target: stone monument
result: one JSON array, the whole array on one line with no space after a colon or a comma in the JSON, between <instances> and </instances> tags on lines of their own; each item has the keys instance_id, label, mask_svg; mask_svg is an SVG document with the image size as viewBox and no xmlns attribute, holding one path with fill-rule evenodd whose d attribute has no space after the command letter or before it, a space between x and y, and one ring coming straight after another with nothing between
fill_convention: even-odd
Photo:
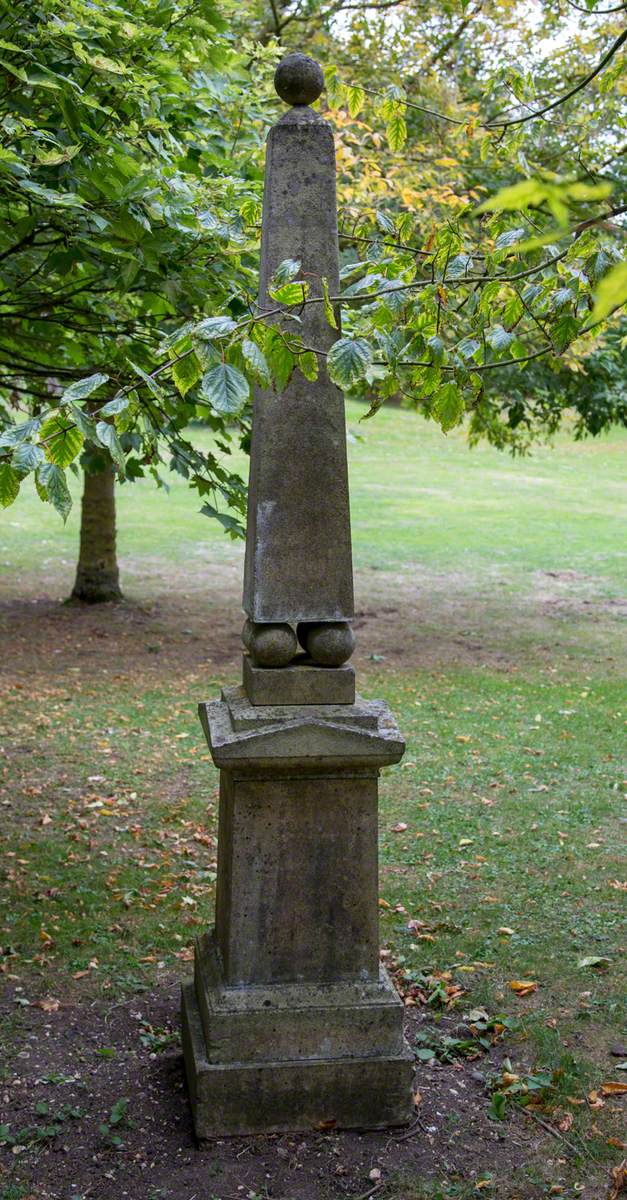
<instances>
[{"instance_id":1,"label":"stone monument","mask_svg":"<svg viewBox=\"0 0 627 1200\"><path fill-rule=\"evenodd\" d=\"M221 700L200 704L201 720L220 779L218 866L215 927L196 942L194 980L183 985L182 1014L185 1066L198 1137L332 1127L378 1127L405 1123L412 1117L412 1057L403 1037L403 1006L379 961L377 809L379 769L400 760L405 746L386 704L355 697L355 670L348 664L353 648L353 597L344 402L329 378L322 358L318 379L312 384L295 371L282 393L257 389L254 399L244 590L243 686L223 689ZM309 105L322 93L324 77L318 64L303 54L290 54L278 65L274 86L290 108L268 134L262 229L260 309L268 308L268 283L284 259L299 259L312 296L322 296L322 276L336 295L339 286L334 147L332 129ZM308 304L298 330L305 343L325 352L338 335L325 320L323 304Z\"/></svg>"}]
</instances>

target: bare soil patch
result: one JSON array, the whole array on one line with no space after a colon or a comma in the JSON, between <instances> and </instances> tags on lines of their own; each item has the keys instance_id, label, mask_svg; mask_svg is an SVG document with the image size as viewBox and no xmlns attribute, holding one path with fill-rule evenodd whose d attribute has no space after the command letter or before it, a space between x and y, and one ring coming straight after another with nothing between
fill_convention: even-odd
<instances>
[{"instance_id":1,"label":"bare soil patch","mask_svg":"<svg viewBox=\"0 0 627 1200\"><path fill-rule=\"evenodd\" d=\"M414 1123L406 1129L347 1133L332 1131L219 1140L199 1145L194 1138L178 1040L178 986L173 984L110 1007L100 1001L84 1005L63 1002L53 1013L31 1006L20 1011L20 1039L1 1088L3 1117L13 1131L32 1129L33 1145L16 1153L9 1146L2 1151L1 1185L18 1180L31 1188L38 1200L105 1200L132 1195L147 1200L232 1200L254 1196L304 1200L363 1196L378 1183L372 1194L410 1196L412 1183L433 1180L472 1182L492 1178L499 1190L488 1190L488 1195L527 1197L537 1193L511 1181L533 1159L543 1134L520 1114L505 1126L488 1119L482 1072L495 1063L500 1051L477 1063L420 1066L417 1084L421 1096ZM128 1100L124 1118L105 1132L114 1106ZM151 1049L151 1029L166 1043L162 1051ZM58 1131L38 1140L37 1130L54 1129ZM118 1147L111 1144L111 1134L122 1141Z\"/></svg>"},{"instance_id":2,"label":"bare soil patch","mask_svg":"<svg viewBox=\"0 0 627 1200\"><path fill-rule=\"evenodd\" d=\"M360 671L380 661L409 670L460 667L485 667L506 671L521 664L561 662L585 642L591 658L607 671L622 660L619 646L627 603L598 596L593 579L570 572L540 573L530 594L512 598L507 580L498 574L482 587L461 572L429 572L413 567L402 572L362 571L357 573L355 627L358 645L353 661ZM0 629L11 648L11 678L33 679L33 675L78 669L106 675L113 663L124 677L135 671L145 676L205 669L208 676L238 673L241 653L240 574L236 563L213 563L210 573L196 563L175 586L166 587L163 578L145 579L146 600L135 602L129 585L129 598L120 604L81 606L64 603L57 595L6 600L0 607Z\"/></svg>"}]
</instances>

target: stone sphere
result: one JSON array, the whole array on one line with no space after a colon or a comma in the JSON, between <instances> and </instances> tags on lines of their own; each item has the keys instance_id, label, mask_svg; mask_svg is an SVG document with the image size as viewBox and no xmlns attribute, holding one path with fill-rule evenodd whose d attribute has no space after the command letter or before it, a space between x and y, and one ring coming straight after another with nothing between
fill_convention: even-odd
<instances>
[{"instance_id":1,"label":"stone sphere","mask_svg":"<svg viewBox=\"0 0 627 1200\"><path fill-rule=\"evenodd\" d=\"M312 624L305 635L306 649L312 660L318 665L338 667L345 663L352 655L355 644L355 637L349 624L345 622L334 622L321 624Z\"/></svg>"},{"instance_id":2,"label":"stone sphere","mask_svg":"<svg viewBox=\"0 0 627 1200\"><path fill-rule=\"evenodd\" d=\"M297 640L294 631L289 624L260 624L251 624L251 630L248 636L248 649L255 665L270 668L287 666L295 655L297 648Z\"/></svg>"},{"instance_id":3,"label":"stone sphere","mask_svg":"<svg viewBox=\"0 0 627 1200\"><path fill-rule=\"evenodd\" d=\"M280 98L290 105L297 106L309 105L315 101L322 93L324 86L324 76L320 66L313 58L298 52L289 54L281 60L276 69L274 79L275 88Z\"/></svg>"},{"instance_id":4,"label":"stone sphere","mask_svg":"<svg viewBox=\"0 0 627 1200\"><path fill-rule=\"evenodd\" d=\"M243 644L246 650L250 652L251 640L254 629L253 621L252 623L249 617L247 618L243 627L241 635Z\"/></svg>"}]
</instances>

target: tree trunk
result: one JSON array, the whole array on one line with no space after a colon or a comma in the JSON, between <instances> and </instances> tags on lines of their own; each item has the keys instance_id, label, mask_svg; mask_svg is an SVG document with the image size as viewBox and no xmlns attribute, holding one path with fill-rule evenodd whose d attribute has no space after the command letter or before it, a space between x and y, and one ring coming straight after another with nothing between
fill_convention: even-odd
<instances>
[{"instance_id":1,"label":"tree trunk","mask_svg":"<svg viewBox=\"0 0 627 1200\"><path fill-rule=\"evenodd\" d=\"M76 578L71 598L87 603L97 603L121 599L122 595L119 584L119 573L116 555L115 497L114 490L115 474L112 462L108 458L103 469L96 473L85 472L81 515L80 550Z\"/></svg>"}]
</instances>

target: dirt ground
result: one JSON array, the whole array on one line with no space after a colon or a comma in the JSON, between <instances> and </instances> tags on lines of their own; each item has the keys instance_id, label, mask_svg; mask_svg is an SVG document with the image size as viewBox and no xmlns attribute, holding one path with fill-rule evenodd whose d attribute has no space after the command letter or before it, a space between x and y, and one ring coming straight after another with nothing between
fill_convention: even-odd
<instances>
[{"instance_id":1,"label":"dirt ground","mask_svg":"<svg viewBox=\"0 0 627 1200\"><path fill-rule=\"evenodd\" d=\"M34 1150L6 1143L0 1150L0 1200L115 1200L119 1197L160 1200L338 1200L342 1197L405 1200L473 1195L521 1200L549 1194L531 1179L539 1155L559 1166L565 1147L520 1110L505 1124L489 1120L484 1074L499 1061L499 1047L478 1061L420 1065L416 1085L420 1095L414 1124L406 1130L344 1133L333 1131L218 1141L201 1147L195 1142L185 1090L178 1033L178 984L171 979L159 989L119 1002L63 1000L56 1009L20 1005L10 985L2 1003L17 1051L5 1064L0 1087L0 1123L32 1131ZM212 683L235 675L241 651L238 612L240 572L238 562L221 564L210 580L192 571L181 579L176 601L156 581L146 602L75 610L61 604L58 593L6 602L0 612L0 627L11 650L10 679L36 689L38 675L85 669L93 679L101 671L104 690L140 671L143 679L198 673ZM601 608L606 625L619 617L615 601L594 600L586 578L543 575L516 605L516 643L512 639L512 622L492 621L501 582L488 583L470 607L465 603L463 580L438 577L417 579L412 572L393 576L371 571L358 578L358 595L368 596L368 605L358 608L356 666L362 673L382 658L392 667L488 666L505 672L518 669L523 642L529 655L557 662L569 657L584 633L589 655L611 673L618 660L608 653L608 638L596 634ZM608 1192L589 1185L584 1175L577 1193L583 1200L601 1200ZM145 1030L161 1030L157 1049ZM415 1015L409 1024L431 1019Z\"/></svg>"},{"instance_id":2,"label":"dirt ground","mask_svg":"<svg viewBox=\"0 0 627 1200\"><path fill-rule=\"evenodd\" d=\"M520 667L522 653L527 664L567 659L583 647L609 672L620 668L622 655L607 653L627 614L627 600L599 596L598 581L574 571L536 572L525 595L506 594L507 582L498 573L482 585L464 574L411 569L396 573L373 570L357 571L355 630L358 645L352 661L358 671L368 670L370 662L384 661L393 668L485 667L506 671ZM241 655L241 563L235 554L232 561L213 564L210 574L200 565L190 565L174 588L163 586L162 567L156 566L153 579L145 562L142 566L142 602L135 600L132 574L126 580L127 601L119 605L74 607L61 602L58 578L51 578L49 594L40 584L34 595L23 594L0 605L0 631L12 650L10 679L29 678L48 667L51 654L57 672L89 664L92 671L110 671L114 649L116 668L124 676L136 666L143 675L167 671L186 675L195 668L206 669L208 677L238 669Z\"/></svg>"},{"instance_id":3,"label":"dirt ground","mask_svg":"<svg viewBox=\"0 0 627 1200\"><path fill-rule=\"evenodd\" d=\"M178 1037L178 985L171 985L112 1006L96 1002L86 1007L68 1003L49 1013L32 1006L19 1014L21 1047L0 1092L4 1116L14 1128L47 1127L58 1112L64 1117L54 1138L42 1142L31 1163L32 1195L43 1200L106 1200L129 1196L149 1200L226 1200L254 1197L306 1200L385 1194L389 1184L395 1197L415 1196L411 1181L432 1179L469 1184L496 1177L512 1177L534 1156L543 1132L519 1114L506 1128L488 1119L483 1076L500 1052L474 1063L419 1066L419 1102L414 1123L406 1129L374 1132L291 1134L220 1140L199 1147L195 1140L186 1096ZM115 1103L128 1099L125 1118L111 1130L123 1143L116 1148L102 1127ZM142 1032L149 1027L172 1033L172 1044L157 1052L142 1043ZM526 1196L514 1183L507 1196Z\"/></svg>"}]
</instances>

